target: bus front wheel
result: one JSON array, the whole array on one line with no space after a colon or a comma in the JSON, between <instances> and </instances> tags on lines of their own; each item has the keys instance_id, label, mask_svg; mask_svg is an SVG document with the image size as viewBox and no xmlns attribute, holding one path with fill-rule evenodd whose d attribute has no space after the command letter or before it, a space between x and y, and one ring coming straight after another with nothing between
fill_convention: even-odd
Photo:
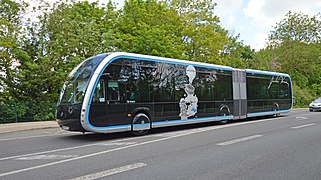
<instances>
[{"instance_id":1,"label":"bus front wheel","mask_svg":"<svg viewBox=\"0 0 321 180\"><path fill-rule=\"evenodd\" d=\"M139 113L135 115L132 122L132 134L136 136L139 136L146 135L150 129L150 119L146 114L142 113Z\"/></svg>"}]
</instances>

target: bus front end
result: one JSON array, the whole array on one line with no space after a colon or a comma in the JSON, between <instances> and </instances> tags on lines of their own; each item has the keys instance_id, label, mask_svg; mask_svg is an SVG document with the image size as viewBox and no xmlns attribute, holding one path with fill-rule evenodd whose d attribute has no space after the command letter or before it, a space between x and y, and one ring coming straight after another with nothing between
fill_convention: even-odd
<instances>
[{"instance_id":1,"label":"bus front end","mask_svg":"<svg viewBox=\"0 0 321 180\"><path fill-rule=\"evenodd\" d=\"M80 104L71 104L67 105L67 104L57 106L57 109L56 120L60 127L65 130L72 131L76 131L85 132L85 128L84 130L80 123L80 111L82 104L78 103Z\"/></svg>"},{"instance_id":2,"label":"bus front end","mask_svg":"<svg viewBox=\"0 0 321 180\"><path fill-rule=\"evenodd\" d=\"M56 120L58 124L62 129L70 131L78 131L83 132L87 131L82 127L80 120L81 111L87 87L92 76L95 70L100 63L108 54L101 54L87 59L82 62L69 74L67 79L63 86L57 105L56 112Z\"/></svg>"}]
</instances>

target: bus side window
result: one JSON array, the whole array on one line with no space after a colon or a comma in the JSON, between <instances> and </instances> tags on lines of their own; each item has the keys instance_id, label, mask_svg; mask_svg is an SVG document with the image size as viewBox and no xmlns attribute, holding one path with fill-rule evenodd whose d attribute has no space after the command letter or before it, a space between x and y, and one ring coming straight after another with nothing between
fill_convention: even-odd
<instances>
[{"instance_id":1,"label":"bus side window","mask_svg":"<svg viewBox=\"0 0 321 180\"><path fill-rule=\"evenodd\" d=\"M109 102L112 101L120 101L119 90L119 85L117 81L113 80L109 80L108 82L107 97Z\"/></svg>"},{"instance_id":2,"label":"bus side window","mask_svg":"<svg viewBox=\"0 0 321 180\"><path fill-rule=\"evenodd\" d=\"M95 90L93 101L94 102L105 102L105 83L104 79L100 79Z\"/></svg>"}]
</instances>

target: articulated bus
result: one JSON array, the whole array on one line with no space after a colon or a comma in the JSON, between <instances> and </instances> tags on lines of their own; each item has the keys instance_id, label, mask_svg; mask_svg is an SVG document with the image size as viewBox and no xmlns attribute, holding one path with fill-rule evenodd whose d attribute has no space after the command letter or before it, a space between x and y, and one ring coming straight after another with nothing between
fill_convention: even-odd
<instances>
[{"instance_id":1,"label":"articulated bus","mask_svg":"<svg viewBox=\"0 0 321 180\"><path fill-rule=\"evenodd\" d=\"M291 77L287 74L272 72L247 69L236 69L231 67L159 57L121 52L102 54L86 59L73 69L63 86L57 105L56 118L59 125L62 129L73 131L105 133L131 131L137 135L146 134L151 128L215 121L225 123L230 120L244 119L249 117L262 116L276 116L290 111L293 105Z\"/></svg>"}]
</instances>

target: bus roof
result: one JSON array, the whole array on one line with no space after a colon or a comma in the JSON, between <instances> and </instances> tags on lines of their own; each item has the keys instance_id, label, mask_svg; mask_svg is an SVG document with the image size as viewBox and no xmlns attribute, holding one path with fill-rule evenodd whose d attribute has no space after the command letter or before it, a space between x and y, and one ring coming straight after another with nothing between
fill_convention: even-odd
<instances>
[{"instance_id":1,"label":"bus roof","mask_svg":"<svg viewBox=\"0 0 321 180\"><path fill-rule=\"evenodd\" d=\"M258 74L263 75L278 76L283 76L290 77L288 74L275 72L269 71L254 70L252 69L245 69L246 73Z\"/></svg>"},{"instance_id":2,"label":"bus roof","mask_svg":"<svg viewBox=\"0 0 321 180\"><path fill-rule=\"evenodd\" d=\"M162 57L147 55L139 54L124 52L110 52L108 53L103 53L108 55L106 58L110 59L105 63L107 63L111 60L117 57L131 58L136 59L141 59L154 61L159 62L168 62L178 64L180 64L195 65L199 67L209 67L217 69L226 70L227 70L231 71L238 68L233 68L229 66L218 65L214 64L199 62L170 58ZM270 71L266 71L249 69L243 69L248 73L273 76L283 76L290 77L288 74L275 72Z\"/></svg>"},{"instance_id":3,"label":"bus roof","mask_svg":"<svg viewBox=\"0 0 321 180\"><path fill-rule=\"evenodd\" d=\"M137 58L141 59L150 60L158 62L170 62L178 64L183 64L194 65L202 67L211 67L217 69L228 70L232 71L233 69L232 67L206 63L192 61L182 60L170 58L162 57L147 55L138 54L123 52L114 52L109 54L111 55L109 56L115 56L110 58L123 56L123 57Z\"/></svg>"}]
</instances>

